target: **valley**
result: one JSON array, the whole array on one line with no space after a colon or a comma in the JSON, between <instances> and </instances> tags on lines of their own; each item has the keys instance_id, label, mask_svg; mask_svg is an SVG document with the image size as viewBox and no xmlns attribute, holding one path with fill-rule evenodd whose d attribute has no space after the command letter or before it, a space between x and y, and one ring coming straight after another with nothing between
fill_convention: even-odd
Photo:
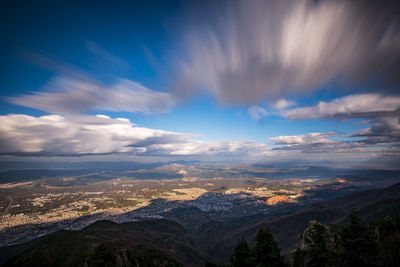
<instances>
[{"instance_id":1,"label":"valley","mask_svg":"<svg viewBox=\"0 0 400 267\"><path fill-rule=\"evenodd\" d=\"M36 179L22 179L17 182L0 184L0 213L2 214L0 222L0 247L24 243L59 230L79 230L98 220L109 220L120 223L159 218L171 218L176 210L195 209L208 218L190 223L178 221L186 226L195 227L210 220L223 221L247 218L253 216L274 216L293 213L300 209L327 199L371 188L381 188L396 182L396 172L377 179L337 172L336 177L328 178L324 177L332 174L332 170L305 168L280 169L261 166L211 166L202 164L188 165L174 163L134 170L124 168L117 170L98 170L87 174L71 176L40 177ZM259 177L243 177L247 173L257 173ZM169 176L169 178L157 179L152 178L158 173L162 177ZM141 178L128 176L140 172ZM265 174L270 174L272 178L267 178ZM227 177L229 173L235 177ZM288 173L295 177L287 177ZM277 180L280 173L282 178Z\"/></svg>"}]
</instances>

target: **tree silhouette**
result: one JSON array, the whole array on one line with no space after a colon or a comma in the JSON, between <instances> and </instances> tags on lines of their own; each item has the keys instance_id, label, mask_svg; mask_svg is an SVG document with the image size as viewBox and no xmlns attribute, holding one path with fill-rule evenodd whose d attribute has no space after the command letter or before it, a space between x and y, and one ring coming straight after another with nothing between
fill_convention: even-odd
<instances>
[{"instance_id":1,"label":"tree silhouette","mask_svg":"<svg viewBox=\"0 0 400 267\"><path fill-rule=\"evenodd\" d=\"M218 265L212 262L208 261L207 260L203 266L204 267L218 267Z\"/></svg>"},{"instance_id":2,"label":"tree silhouette","mask_svg":"<svg viewBox=\"0 0 400 267\"><path fill-rule=\"evenodd\" d=\"M237 244L234 250L234 252L230 259L232 267L246 267L251 266L251 255L250 250L248 244L244 238L242 237Z\"/></svg>"},{"instance_id":3,"label":"tree silhouette","mask_svg":"<svg viewBox=\"0 0 400 267\"><path fill-rule=\"evenodd\" d=\"M280 254L280 251L270 229L267 227L265 228L260 228L257 235L256 240L255 246L253 250L253 259L255 266L263 267L266 266L285 266L283 259Z\"/></svg>"},{"instance_id":4,"label":"tree silhouette","mask_svg":"<svg viewBox=\"0 0 400 267\"><path fill-rule=\"evenodd\" d=\"M116 251L111 247L103 243L101 243L97 248L96 246L94 253L90 259L89 260L88 265L91 267L99 267L114 266L116 261Z\"/></svg>"},{"instance_id":5,"label":"tree silhouette","mask_svg":"<svg viewBox=\"0 0 400 267\"><path fill-rule=\"evenodd\" d=\"M396 214L392 216L387 216L383 219L375 224L375 229L378 233L379 238L378 239L380 247L380 252L381 260L380 264L384 266L400 266L400 214Z\"/></svg>"},{"instance_id":6,"label":"tree silhouette","mask_svg":"<svg viewBox=\"0 0 400 267\"><path fill-rule=\"evenodd\" d=\"M373 233L370 228L365 225L362 221L358 214L357 210L352 210L349 215L350 222L349 225L343 227L340 232L340 242L341 248L340 253L341 265L346 266L377 266L379 249Z\"/></svg>"}]
</instances>

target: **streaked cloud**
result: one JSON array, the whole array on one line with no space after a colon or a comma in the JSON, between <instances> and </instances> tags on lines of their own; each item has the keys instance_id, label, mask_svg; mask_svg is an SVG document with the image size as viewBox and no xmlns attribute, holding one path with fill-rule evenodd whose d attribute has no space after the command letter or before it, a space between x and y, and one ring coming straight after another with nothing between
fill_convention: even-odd
<instances>
[{"instance_id":1,"label":"streaked cloud","mask_svg":"<svg viewBox=\"0 0 400 267\"><path fill-rule=\"evenodd\" d=\"M92 41L86 41L86 46L90 52L91 52L95 55L96 63L97 65L101 65L101 67L105 66L106 65L113 68L117 70L122 70L129 69L130 67L129 63L127 62L123 59L111 53Z\"/></svg>"},{"instance_id":2,"label":"streaked cloud","mask_svg":"<svg viewBox=\"0 0 400 267\"><path fill-rule=\"evenodd\" d=\"M333 81L347 84L351 88L354 83L364 83L372 78L378 78L382 84L399 83L400 55L398 17L398 8L395 1L386 1L378 3L359 1L314 1L310 0L290 1L271 0L267 1L231 1L226 6L215 4L212 12L208 10L208 20L201 25L197 24L187 29L187 40L182 50L186 51L186 55L176 55L180 59L173 62L178 74L181 94L187 94L187 90L196 90L207 87L222 104L254 104L267 100L273 102L280 98L315 90L323 85Z\"/></svg>"},{"instance_id":3,"label":"streaked cloud","mask_svg":"<svg viewBox=\"0 0 400 267\"><path fill-rule=\"evenodd\" d=\"M152 114L157 113L164 113L170 111L176 102L174 98L171 94L164 92L153 91L136 82L125 79L118 79L112 86L105 86L89 78L69 76L63 76L52 79L49 83L45 85L45 90L30 94L8 97L9 101L15 104L53 113L79 113L99 110L104 111L125 111L127 112Z\"/></svg>"}]
</instances>

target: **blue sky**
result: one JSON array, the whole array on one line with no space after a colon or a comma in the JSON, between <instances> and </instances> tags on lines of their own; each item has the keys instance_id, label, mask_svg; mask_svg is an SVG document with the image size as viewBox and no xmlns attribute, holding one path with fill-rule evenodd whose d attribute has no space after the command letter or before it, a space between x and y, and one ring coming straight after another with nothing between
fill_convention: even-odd
<instances>
[{"instance_id":1,"label":"blue sky","mask_svg":"<svg viewBox=\"0 0 400 267\"><path fill-rule=\"evenodd\" d=\"M1 160L7 160L27 157L47 160L57 156L68 158L94 156L101 160L111 156L134 160L197 158L209 160L245 160L264 161L306 159L311 161L324 159L338 162L355 161L359 164L377 163L377 167L395 167L400 153L399 96L400 37L399 10L391 1L375 6L356 1L349 3L342 1L300 1L294 2L264 1L194 2L176 1L141 1L93 2L67 1L47 2L9 1L1 11L1 33L0 104L1 124L0 128Z\"/></svg>"}]
</instances>

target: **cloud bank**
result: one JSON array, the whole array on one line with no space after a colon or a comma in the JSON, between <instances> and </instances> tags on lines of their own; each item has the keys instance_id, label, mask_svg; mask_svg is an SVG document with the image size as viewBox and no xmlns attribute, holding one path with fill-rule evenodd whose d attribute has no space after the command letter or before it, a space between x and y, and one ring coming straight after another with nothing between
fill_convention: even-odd
<instances>
[{"instance_id":1,"label":"cloud bank","mask_svg":"<svg viewBox=\"0 0 400 267\"><path fill-rule=\"evenodd\" d=\"M150 156L173 156L188 155L211 156L237 155L245 157L249 156L260 157L264 156L267 149L267 144L246 140L238 141L219 140L215 141L205 141L193 139L192 135L136 126L127 119L114 119L104 115L92 116L68 116L52 115L37 117L19 114L0 116L0 155L39 156L79 156L86 155L119 154Z\"/></svg>"},{"instance_id":2,"label":"cloud bank","mask_svg":"<svg viewBox=\"0 0 400 267\"><path fill-rule=\"evenodd\" d=\"M365 83L373 77L379 78L382 84L399 84L400 54L400 24L398 19L399 9L396 1L371 2L361 1L301 0L297 1L263 0L248 1L242 0L213 6L207 13L207 21L200 25L188 28L186 32L186 40L182 50L187 53L174 62L181 86L178 90L184 95L189 90L205 88L211 91L222 104L253 104L266 99L273 101L286 96L311 91L333 81L349 83L358 82Z\"/></svg>"},{"instance_id":3,"label":"cloud bank","mask_svg":"<svg viewBox=\"0 0 400 267\"><path fill-rule=\"evenodd\" d=\"M41 157L64 156L68 157L87 156L93 155L138 156L142 158L162 158L170 160L185 158L215 160L249 160L266 161L279 158L307 160L318 154L323 154L322 158L334 158L336 153L341 155L339 160L343 160L343 152L348 157L358 155L359 159L376 155L382 155L391 159L399 157L398 149L400 145L399 134L400 130L398 121L385 120L386 124L378 124L348 136L341 135L333 132L321 133L316 132L291 136L281 136L270 138L268 143L245 140L223 140L207 141L196 139L194 135L141 127L124 118L113 118L103 115L92 116L78 115L71 116L51 115L37 117L19 114L0 116L0 155L7 156L28 156Z\"/></svg>"}]
</instances>

